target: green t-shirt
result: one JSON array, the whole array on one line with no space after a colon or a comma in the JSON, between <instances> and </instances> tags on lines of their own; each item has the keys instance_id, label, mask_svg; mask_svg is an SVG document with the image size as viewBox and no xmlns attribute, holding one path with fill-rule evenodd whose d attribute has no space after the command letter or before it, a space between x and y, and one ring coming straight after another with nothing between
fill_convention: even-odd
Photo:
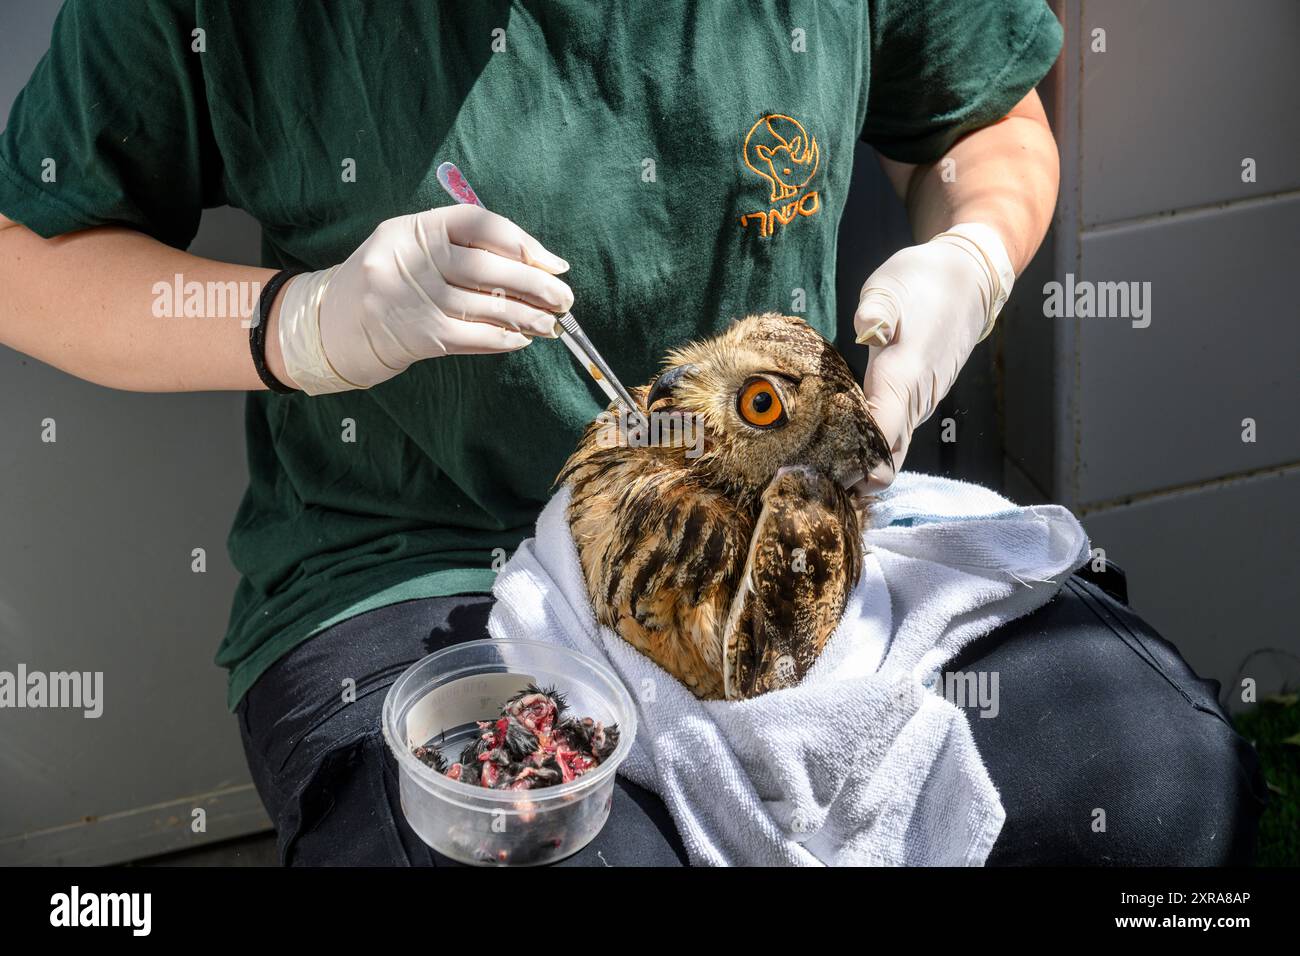
<instances>
[{"instance_id":1,"label":"green t-shirt","mask_svg":"<svg viewBox=\"0 0 1300 956\"><path fill-rule=\"evenodd\" d=\"M108 223L127 224L181 249L194 238L202 208L230 204L261 222L266 265L322 268L344 260L381 220L449 203L433 173L442 160L458 163L485 202L571 262L576 316L626 383L650 380L667 348L721 330L731 319L756 311L800 312L825 334L833 335L836 238L858 138L901 162L933 162L962 134L999 118L1042 78L1059 51L1062 31L1043 0L794 0L766 3L685 2L403 3L169 0L70 0L56 22L51 48L15 103L0 144L0 212L46 237ZM312 633L360 611L410 598L489 590L496 564L528 534L562 463L605 400L559 342L542 340L515 354L427 360L374 389L327 396L249 394L246 419L250 485L230 532L229 551L242 577L217 662L229 668L232 706L267 666Z\"/></svg>"}]
</instances>

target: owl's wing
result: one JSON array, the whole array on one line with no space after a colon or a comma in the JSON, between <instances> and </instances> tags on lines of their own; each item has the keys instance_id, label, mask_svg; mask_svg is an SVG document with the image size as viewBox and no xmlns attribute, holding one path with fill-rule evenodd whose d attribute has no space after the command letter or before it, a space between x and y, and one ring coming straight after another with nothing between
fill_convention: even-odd
<instances>
[{"instance_id":1,"label":"owl's wing","mask_svg":"<svg viewBox=\"0 0 1300 956\"><path fill-rule=\"evenodd\" d=\"M863 548L858 515L847 492L811 468L783 468L764 491L763 506L754 531L743 577L731 607L724 636L724 682L726 699L746 698L800 682L837 626L849 593L860 575Z\"/></svg>"}]
</instances>

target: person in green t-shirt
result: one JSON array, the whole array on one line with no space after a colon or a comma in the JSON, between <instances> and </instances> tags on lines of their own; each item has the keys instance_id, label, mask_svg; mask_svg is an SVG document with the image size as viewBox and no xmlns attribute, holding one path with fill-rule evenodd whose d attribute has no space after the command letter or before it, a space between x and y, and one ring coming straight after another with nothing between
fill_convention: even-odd
<instances>
[{"instance_id":1,"label":"person in green t-shirt","mask_svg":"<svg viewBox=\"0 0 1300 956\"><path fill-rule=\"evenodd\" d=\"M1035 87L1058 56L1063 31L1043 0L590 3L583 0L489 4L170 0L68 1L0 140L0 342L82 378L110 387L150 391L245 389L249 485L228 540L241 579L217 661L230 670L229 705L238 712L251 767L288 862L429 862L430 854L402 822L375 717L384 692L405 664L447 643L481 636L495 566L529 533L562 463L605 400L552 337L555 314L571 308L626 383L649 381L666 351L756 311L795 311L833 338L836 241L858 140L873 147L908 210L918 243L895 254L866 281L854 319L859 342L872 348L864 387L901 468L912 432L945 394L1044 236L1056 198L1059 159ZM676 862L683 854L659 803L621 780L612 823L590 849L625 862ZM226 204L248 211L262 226L264 267L238 266L187 254L203 209ZM259 324L265 368L251 357L247 313L213 321L210 290L259 290L290 269ZM491 210L450 204L434 176L440 162L456 162ZM355 680L356 702L339 700L340 681Z\"/></svg>"}]
</instances>

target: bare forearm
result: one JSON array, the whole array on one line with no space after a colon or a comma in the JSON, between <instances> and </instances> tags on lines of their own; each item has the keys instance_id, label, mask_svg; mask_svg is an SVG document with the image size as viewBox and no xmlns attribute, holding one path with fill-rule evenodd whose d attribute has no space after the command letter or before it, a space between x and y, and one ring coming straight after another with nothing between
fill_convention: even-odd
<instances>
[{"instance_id":1,"label":"bare forearm","mask_svg":"<svg viewBox=\"0 0 1300 956\"><path fill-rule=\"evenodd\" d=\"M192 256L127 228L99 227L47 240L0 216L0 336L1 343L86 380L111 387L141 391L254 390L264 388L251 362L245 311L274 270L229 264ZM272 372L285 381L272 310L267 337L267 360Z\"/></svg>"},{"instance_id":2,"label":"bare forearm","mask_svg":"<svg viewBox=\"0 0 1300 956\"><path fill-rule=\"evenodd\" d=\"M921 166L900 163L881 157L882 167L905 202L916 239L923 242L959 222L979 222L994 228L1000 234L1016 273L1022 271L1036 251L1050 223L1059 185L1059 161L1056 145L1037 94L1031 91L1003 120L961 138L939 162Z\"/></svg>"}]
</instances>

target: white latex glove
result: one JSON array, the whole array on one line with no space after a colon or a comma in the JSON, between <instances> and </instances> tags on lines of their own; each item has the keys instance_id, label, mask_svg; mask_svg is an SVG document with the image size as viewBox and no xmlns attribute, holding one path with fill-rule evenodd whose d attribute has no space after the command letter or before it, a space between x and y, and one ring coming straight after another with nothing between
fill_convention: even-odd
<instances>
[{"instance_id":1,"label":"white latex glove","mask_svg":"<svg viewBox=\"0 0 1300 956\"><path fill-rule=\"evenodd\" d=\"M925 243L900 250L880 266L865 282L854 319L857 343L871 345L864 386L867 402L893 453L893 470L886 463L868 476L867 489L875 491L889 484L904 462L914 429L927 420L954 383L975 345L989 334L1014 282L1014 273L1002 240L992 228L978 223L960 223Z\"/></svg>"},{"instance_id":2,"label":"white latex glove","mask_svg":"<svg viewBox=\"0 0 1300 956\"><path fill-rule=\"evenodd\" d=\"M555 316L571 309L572 290L555 276L570 267L515 224L476 205L454 205L387 220L341 265L293 278L283 291L278 336L286 369L294 384L310 395L372 387L396 375L418 360L446 355L513 351L528 345L531 336L554 336Z\"/></svg>"}]
</instances>

